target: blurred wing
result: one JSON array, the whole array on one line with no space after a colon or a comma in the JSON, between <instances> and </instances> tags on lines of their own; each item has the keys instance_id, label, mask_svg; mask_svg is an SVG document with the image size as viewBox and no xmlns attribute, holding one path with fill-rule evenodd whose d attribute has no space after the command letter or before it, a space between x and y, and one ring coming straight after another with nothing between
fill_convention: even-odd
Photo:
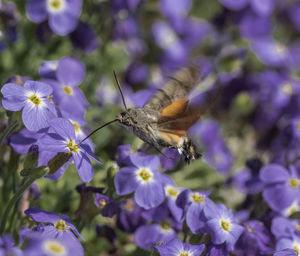
<instances>
[{"instance_id":1,"label":"blurred wing","mask_svg":"<svg viewBox=\"0 0 300 256\"><path fill-rule=\"evenodd\" d=\"M149 108L157 111L161 111L168 106L179 99L183 98L197 85L200 80L200 72L199 68L195 66L190 66L192 67L182 69L176 73L164 87L158 90L155 94L144 106L145 108Z\"/></svg>"}]
</instances>

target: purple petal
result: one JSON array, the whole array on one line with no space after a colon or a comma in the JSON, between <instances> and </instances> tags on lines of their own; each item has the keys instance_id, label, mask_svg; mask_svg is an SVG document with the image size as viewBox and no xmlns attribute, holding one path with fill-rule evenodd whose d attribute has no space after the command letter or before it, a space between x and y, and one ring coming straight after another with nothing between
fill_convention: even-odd
<instances>
[{"instance_id":1,"label":"purple petal","mask_svg":"<svg viewBox=\"0 0 300 256\"><path fill-rule=\"evenodd\" d=\"M22 109L24 107L26 99L24 87L21 86L17 84L11 83L7 83L2 87L1 92L2 93L4 97L2 100L2 104L5 109L12 111L18 111Z\"/></svg>"},{"instance_id":2,"label":"purple petal","mask_svg":"<svg viewBox=\"0 0 300 256\"><path fill-rule=\"evenodd\" d=\"M140 156L135 154L129 156L132 163L137 167L144 167L148 168L152 170L156 170L159 167L160 163L159 157L155 155L144 156Z\"/></svg>"},{"instance_id":3,"label":"purple petal","mask_svg":"<svg viewBox=\"0 0 300 256\"><path fill-rule=\"evenodd\" d=\"M156 181L152 181L154 182L148 182L145 184L140 184L136 189L134 197L137 204L142 207L146 209L150 209L155 207L159 205L164 201L165 197L165 195L163 187L161 183Z\"/></svg>"},{"instance_id":4,"label":"purple petal","mask_svg":"<svg viewBox=\"0 0 300 256\"><path fill-rule=\"evenodd\" d=\"M91 163L89 159L86 155L73 153L73 156L76 168L80 177L83 182L90 182L92 179L94 174L93 169Z\"/></svg>"},{"instance_id":5,"label":"purple petal","mask_svg":"<svg viewBox=\"0 0 300 256\"><path fill-rule=\"evenodd\" d=\"M55 130L55 132L65 139L67 138L70 139L75 140L76 136L75 137L75 132L73 124L67 119L63 118L53 118L49 123L51 127Z\"/></svg>"},{"instance_id":6,"label":"purple petal","mask_svg":"<svg viewBox=\"0 0 300 256\"><path fill-rule=\"evenodd\" d=\"M58 80L65 85L73 86L77 86L83 81L85 74L85 68L83 64L78 60L73 58L67 57L65 57L60 60L58 64L58 68L56 73L57 77Z\"/></svg>"},{"instance_id":7,"label":"purple petal","mask_svg":"<svg viewBox=\"0 0 300 256\"><path fill-rule=\"evenodd\" d=\"M40 66L39 73L41 77L49 79L56 79L56 72L58 65L58 61L43 61Z\"/></svg>"},{"instance_id":8,"label":"purple petal","mask_svg":"<svg viewBox=\"0 0 300 256\"><path fill-rule=\"evenodd\" d=\"M136 178L136 174L135 172L136 168L124 167L126 168L121 168L116 174L114 180L114 182L117 194L120 195L126 195L131 193L135 191L138 185L138 183Z\"/></svg>"},{"instance_id":9,"label":"purple petal","mask_svg":"<svg viewBox=\"0 0 300 256\"><path fill-rule=\"evenodd\" d=\"M271 164L262 168L260 172L260 178L264 183L271 184L269 183L285 182L289 177L289 175L286 169L283 167L277 164Z\"/></svg>"},{"instance_id":10,"label":"purple petal","mask_svg":"<svg viewBox=\"0 0 300 256\"><path fill-rule=\"evenodd\" d=\"M253 10L259 15L263 16L267 16L271 14L273 10L274 4L274 0L251 0L250 3Z\"/></svg>"},{"instance_id":11,"label":"purple petal","mask_svg":"<svg viewBox=\"0 0 300 256\"><path fill-rule=\"evenodd\" d=\"M157 224L153 224L151 225L146 225L139 228L138 229L135 233L134 238L136 244L141 248L145 249L149 249L153 247L158 242L159 236L159 227Z\"/></svg>"},{"instance_id":12,"label":"purple petal","mask_svg":"<svg viewBox=\"0 0 300 256\"><path fill-rule=\"evenodd\" d=\"M209 234L211 235L211 239L214 244L221 244L225 242L227 236L226 231L223 231L220 225L220 220L218 219L210 219L206 224L207 229Z\"/></svg>"},{"instance_id":13,"label":"purple petal","mask_svg":"<svg viewBox=\"0 0 300 256\"><path fill-rule=\"evenodd\" d=\"M29 19L35 22L39 23L47 19L48 14L46 6L46 0L30 0L27 2L26 9L26 13Z\"/></svg>"},{"instance_id":14,"label":"purple petal","mask_svg":"<svg viewBox=\"0 0 300 256\"><path fill-rule=\"evenodd\" d=\"M230 232L228 232L227 242L226 242L228 250L233 250L234 246L236 242L243 232L245 228L237 224L233 224L232 222Z\"/></svg>"},{"instance_id":15,"label":"purple petal","mask_svg":"<svg viewBox=\"0 0 300 256\"><path fill-rule=\"evenodd\" d=\"M49 111L48 107L33 106L33 104L29 103L24 106L22 113L22 119L25 126L28 130L33 131L38 131L41 129L49 127L49 121L54 117L55 117L53 113Z\"/></svg>"},{"instance_id":16,"label":"purple petal","mask_svg":"<svg viewBox=\"0 0 300 256\"><path fill-rule=\"evenodd\" d=\"M38 94L40 97L49 96L52 92L53 90L51 86L43 82L35 81L34 81L29 80L25 82L24 87L25 89L33 92Z\"/></svg>"},{"instance_id":17,"label":"purple petal","mask_svg":"<svg viewBox=\"0 0 300 256\"><path fill-rule=\"evenodd\" d=\"M50 223L55 224L56 222L56 221L60 220L60 218L57 214L45 211L37 207L31 207L24 211L26 212L23 212L34 220L38 222L45 223Z\"/></svg>"},{"instance_id":18,"label":"purple petal","mask_svg":"<svg viewBox=\"0 0 300 256\"><path fill-rule=\"evenodd\" d=\"M273 210L281 212L284 209L290 206L290 205L295 198L292 198L290 195L289 190L287 190L285 185L283 184L276 184L278 185L271 186L264 189L263 193L263 197L264 199L269 205Z\"/></svg>"},{"instance_id":19,"label":"purple petal","mask_svg":"<svg viewBox=\"0 0 300 256\"><path fill-rule=\"evenodd\" d=\"M62 137L61 137L57 134L49 133L39 140L39 144L41 147L43 151L58 152L68 152L71 151L67 148L66 143Z\"/></svg>"},{"instance_id":20,"label":"purple petal","mask_svg":"<svg viewBox=\"0 0 300 256\"><path fill-rule=\"evenodd\" d=\"M272 221L271 230L273 235L277 238L287 237L291 237L293 233L293 227L291 221L283 217L275 217Z\"/></svg>"},{"instance_id":21,"label":"purple petal","mask_svg":"<svg viewBox=\"0 0 300 256\"><path fill-rule=\"evenodd\" d=\"M201 233L205 225L205 222L200 219L201 214L203 209L204 203L196 204L197 203L192 203L189 207L187 211L186 218L186 222L192 233L196 234Z\"/></svg>"},{"instance_id":22,"label":"purple petal","mask_svg":"<svg viewBox=\"0 0 300 256\"><path fill-rule=\"evenodd\" d=\"M87 155L87 156L91 158L97 162L101 164L103 163L95 156L94 155L92 152L92 151L88 145L86 144L81 144L80 147L83 148L83 149Z\"/></svg>"},{"instance_id":23,"label":"purple petal","mask_svg":"<svg viewBox=\"0 0 300 256\"><path fill-rule=\"evenodd\" d=\"M50 27L53 31L54 32L59 35L66 35L74 30L75 30L76 27L78 22L78 18L69 12L61 12L63 13L54 14L50 15L49 20L49 25Z\"/></svg>"},{"instance_id":24,"label":"purple petal","mask_svg":"<svg viewBox=\"0 0 300 256\"><path fill-rule=\"evenodd\" d=\"M248 4L248 0L218 0L220 1L222 5L231 10L238 11L243 9Z\"/></svg>"}]
</instances>

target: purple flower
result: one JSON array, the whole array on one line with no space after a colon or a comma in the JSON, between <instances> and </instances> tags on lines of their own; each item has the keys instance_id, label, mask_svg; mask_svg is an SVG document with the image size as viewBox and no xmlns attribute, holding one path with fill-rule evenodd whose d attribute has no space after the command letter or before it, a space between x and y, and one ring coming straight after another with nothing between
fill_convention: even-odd
<instances>
[{"instance_id":1,"label":"purple flower","mask_svg":"<svg viewBox=\"0 0 300 256\"><path fill-rule=\"evenodd\" d=\"M77 238L83 239L79 233L76 228L70 221L69 217L65 215L60 216L54 213L48 212L41 209L37 207L29 207L25 212L25 214L32 218L34 221L46 224L37 230L29 231L25 234L26 237L31 238L55 239L59 239L62 244L69 244L72 240L72 246L78 250L78 255L83 255L83 248Z\"/></svg>"},{"instance_id":2,"label":"purple flower","mask_svg":"<svg viewBox=\"0 0 300 256\"><path fill-rule=\"evenodd\" d=\"M59 238L40 238L34 235L31 239L29 235L29 241L26 246L26 248L24 252L24 256L44 256L57 255L72 256L74 255L83 256L84 254L83 248L76 243L72 238L68 237L64 237L64 239L63 240Z\"/></svg>"},{"instance_id":3,"label":"purple flower","mask_svg":"<svg viewBox=\"0 0 300 256\"><path fill-rule=\"evenodd\" d=\"M146 209L150 209L159 205L165 200L165 196L161 175L157 170L160 164L158 156L148 156L130 155L129 158L132 165L122 168L116 173L114 181L116 189L117 195L126 195L134 192L134 198L138 205Z\"/></svg>"},{"instance_id":4,"label":"purple flower","mask_svg":"<svg viewBox=\"0 0 300 256\"><path fill-rule=\"evenodd\" d=\"M243 233L237 242L235 248L234 254L238 256L243 256L246 251L248 256L253 256L270 254L275 250L272 248L273 240L271 234L267 228L263 224L263 223L256 220L250 220L243 224L245 228Z\"/></svg>"},{"instance_id":5,"label":"purple flower","mask_svg":"<svg viewBox=\"0 0 300 256\"><path fill-rule=\"evenodd\" d=\"M4 97L2 100L2 104L5 109L12 111L18 111L22 110L22 119L24 124L28 130L33 131L38 131L41 129L49 127L49 121L56 116L56 111L54 105L50 101L50 96L52 92L51 86L42 82L32 81L26 81L23 87L19 85L14 83L8 83L3 86L1 91Z\"/></svg>"},{"instance_id":6,"label":"purple flower","mask_svg":"<svg viewBox=\"0 0 300 256\"><path fill-rule=\"evenodd\" d=\"M187 15L188 12L191 6L191 0L174 0L176 1L168 0L163 0L161 1L160 2L160 9L163 14L170 19L182 18Z\"/></svg>"},{"instance_id":7,"label":"purple flower","mask_svg":"<svg viewBox=\"0 0 300 256\"><path fill-rule=\"evenodd\" d=\"M288 48L284 45L270 38L257 38L259 39L254 39L252 42L252 47L253 51L257 54L261 61L267 65L274 67L280 67L288 64L290 59L290 56Z\"/></svg>"},{"instance_id":8,"label":"purple flower","mask_svg":"<svg viewBox=\"0 0 300 256\"><path fill-rule=\"evenodd\" d=\"M298 254L298 252L296 250L292 249L284 249L282 250L277 251L272 255L275 256L295 256L295 255L297 256Z\"/></svg>"},{"instance_id":9,"label":"purple flower","mask_svg":"<svg viewBox=\"0 0 300 256\"><path fill-rule=\"evenodd\" d=\"M298 236L294 236L291 238L283 238L279 240L278 241L276 245L276 250L278 251L286 249L293 249L298 253L296 254L297 256L300 252L300 237ZM281 254L284 255L290 255L288 254ZM291 253L290 251L289 253Z\"/></svg>"},{"instance_id":10,"label":"purple flower","mask_svg":"<svg viewBox=\"0 0 300 256\"><path fill-rule=\"evenodd\" d=\"M101 209L101 212L102 216L106 217L110 217L110 218L117 213L119 209L117 204L111 199L103 194L97 193L94 199L94 203L97 207Z\"/></svg>"},{"instance_id":11,"label":"purple flower","mask_svg":"<svg viewBox=\"0 0 300 256\"><path fill-rule=\"evenodd\" d=\"M248 0L218 0L220 1L222 5L231 10L237 11L241 10L247 6L248 2Z\"/></svg>"},{"instance_id":12,"label":"purple flower","mask_svg":"<svg viewBox=\"0 0 300 256\"><path fill-rule=\"evenodd\" d=\"M205 216L208 220L206 223L206 231L210 234L212 243L219 245L225 243L228 250L233 250L234 246L236 242L239 238L244 230L244 228L240 225L235 222L234 217L232 210L227 210L224 204L214 205L212 207L208 207L204 208L204 212Z\"/></svg>"},{"instance_id":13,"label":"purple flower","mask_svg":"<svg viewBox=\"0 0 300 256\"><path fill-rule=\"evenodd\" d=\"M205 222L206 221L203 215L204 213L204 209L208 207L212 207L214 203L207 197L210 193L209 191L199 192L193 192L190 190L186 189L180 193L176 201L177 206L181 208L185 211L186 215L185 220L186 218L186 222L192 233L196 234L204 232Z\"/></svg>"},{"instance_id":14,"label":"purple flower","mask_svg":"<svg viewBox=\"0 0 300 256\"><path fill-rule=\"evenodd\" d=\"M145 224L146 220L145 219L142 215L142 208L137 205L132 199L127 199L120 204L120 211L117 217L117 224L118 228L125 232L132 233L139 227Z\"/></svg>"},{"instance_id":15,"label":"purple flower","mask_svg":"<svg viewBox=\"0 0 300 256\"><path fill-rule=\"evenodd\" d=\"M54 133L50 132L41 140L41 144L44 151L57 152L72 152L72 159L74 160L76 168L81 179L85 182L90 182L93 177L93 169L89 158L91 158L100 163L101 163L93 154L88 144L82 143L84 144L78 145L80 141L76 135L74 127L70 121L66 119L60 118L56 118L50 121L51 128L56 132Z\"/></svg>"},{"instance_id":16,"label":"purple flower","mask_svg":"<svg viewBox=\"0 0 300 256\"><path fill-rule=\"evenodd\" d=\"M26 12L29 19L34 22L39 23L44 22L47 18L50 27L53 32L59 35L65 35L73 31L76 27L78 22L78 18L81 12L82 0L28 0L26 7Z\"/></svg>"},{"instance_id":17,"label":"purple flower","mask_svg":"<svg viewBox=\"0 0 300 256\"><path fill-rule=\"evenodd\" d=\"M79 84L83 81L85 73L85 68L83 64L79 60L69 57L64 57L58 61L56 72L56 80L45 79L53 88L54 102L58 104L60 110L67 112L71 116L73 116L73 118L82 119L85 112L85 108L90 106L85 97L79 88L77 88ZM76 104L73 103L76 102Z\"/></svg>"},{"instance_id":18,"label":"purple flower","mask_svg":"<svg viewBox=\"0 0 300 256\"><path fill-rule=\"evenodd\" d=\"M0 237L0 255L9 255L18 256L22 256L24 255L21 249L15 247L13 239L10 235L3 235L5 236Z\"/></svg>"},{"instance_id":19,"label":"purple flower","mask_svg":"<svg viewBox=\"0 0 300 256\"><path fill-rule=\"evenodd\" d=\"M290 172L283 167L277 164L271 164L262 168L260 172L260 177L261 181L266 185L263 191L263 198L273 210L277 211L281 211L286 208L290 206L295 200L299 200L299 196L300 190L299 186L300 184L300 180L298 174L295 169L291 166Z\"/></svg>"},{"instance_id":20,"label":"purple flower","mask_svg":"<svg viewBox=\"0 0 300 256\"><path fill-rule=\"evenodd\" d=\"M74 31L70 34L70 38L74 47L82 50L88 54L90 54L96 50L99 47L100 41L95 32L92 28L88 23L80 22L75 31Z\"/></svg>"},{"instance_id":21,"label":"purple flower","mask_svg":"<svg viewBox=\"0 0 300 256\"><path fill-rule=\"evenodd\" d=\"M300 4L294 4L296 5L292 5L289 11L289 16L293 23L295 27L299 32L300 30Z\"/></svg>"},{"instance_id":22,"label":"purple flower","mask_svg":"<svg viewBox=\"0 0 300 256\"><path fill-rule=\"evenodd\" d=\"M300 237L300 221L298 220L290 220L284 217L283 217L280 216L276 217L272 220L271 231L273 234L277 239L284 238L291 238L295 235Z\"/></svg>"},{"instance_id":23,"label":"purple flower","mask_svg":"<svg viewBox=\"0 0 300 256\"><path fill-rule=\"evenodd\" d=\"M39 73L41 77L46 78L52 79L56 79L56 71L58 67L58 61L43 61L40 66Z\"/></svg>"},{"instance_id":24,"label":"purple flower","mask_svg":"<svg viewBox=\"0 0 300 256\"><path fill-rule=\"evenodd\" d=\"M155 249L159 252L160 256L176 256L180 255L195 256L200 256L204 249L204 244L198 245L192 245L184 243L178 239L176 238L166 243L162 243L161 245L157 246L155 246Z\"/></svg>"},{"instance_id":25,"label":"purple flower","mask_svg":"<svg viewBox=\"0 0 300 256\"><path fill-rule=\"evenodd\" d=\"M177 231L182 227L181 223L177 222L173 219L169 217L169 211L166 204L159 205L160 206L144 212L142 215L152 223L139 227L136 231L134 236L136 244L140 247L144 249L149 249L159 242L167 242L173 239L177 236Z\"/></svg>"}]
</instances>

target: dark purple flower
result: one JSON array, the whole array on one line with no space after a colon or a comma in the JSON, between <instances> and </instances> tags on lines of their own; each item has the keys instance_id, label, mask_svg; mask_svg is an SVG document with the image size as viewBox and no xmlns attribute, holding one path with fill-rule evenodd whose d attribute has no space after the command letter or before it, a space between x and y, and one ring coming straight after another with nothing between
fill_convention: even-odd
<instances>
[{"instance_id":1,"label":"dark purple flower","mask_svg":"<svg viewBox=\"0 0 300 256\"><path fill-rule=\"evenodd\" d=\"M116 173L114 181L116 189L117 194L122 195L126 195L134 192L134 198L138 205L146 209L149 209L157 206L163 202L165 198L165 195L160 173L157 170L160 164L158 156L148 156L130 155L129 158L132 165L122 168Z\"/></svg>"},{"instance_id":2,"label":"dark purple flower","mask_svg":"<svg viewBox=\"0 0 300 256\"><path fill-rule=\"evenodd\" d=\"M119 208L116 202L108 197L102 194L98 193L96 193L96 195L94 199L94 203L97 207L101 209L101 212L102 216L107 217L112 217L118 212Z\"/></svg>"},{"instance_id":3,"label":"dark purple flower","mask_svg":"<svg viewBox=\"0 0 300 256\"><path fill-rule=\"evenodd\" d=\"M74 127L70 121L66 119L60 118L54 118L50 123L51 128L55 131L55 133L49 132L40 142L42 146L44 151L57 152L72 152L72 159L74 160L76 168L81 179L85 182L90 182L93 177L93 169L89 158L91 158L100 163L101 163L93 154L88 144L82 143L84 144L78 145L80 141L76 135Z\"/></svg>"},{"instance_id":4,"label":"dark purple flower","mask_svg":"<svg viewBox=\"0 0 300 256\"><path fill-rule=\"evenodd\" d=\"M100 44L100 40L97 36L95 32L92 28L88 23L80 22L75 30L70 34L70 38L74 47L82 50L88 54L90 54L96 50L99 46Z\"/></svg>"},{"instance_id":5,"label":"dark purple flower","mask_svg":"<svg viewBox=\"0 0 300 256\"><path fill-rule=\"evenodd\" d=\"M172 19L181 18L187 15L188 12L191 6L191 0L173 0L175 1L169 0L164 0L160 1L160 9L161 11L167 18Z\"/></svg>"},{"instance_id":6,"label":"dark purple flower","mask_svg":"<svg viewBox=\"0 0 300 256\"><path fill-rule=\"evenodd\" d=\"M296 200L299 200L300 187L299 189L300 181L299 176L296 170L292 166L289 171L283 167L277 164L269 164L261 169L260 173L260 177L261 181L266 185L263 191L263 197L264 199L272 209L279 212L288 207Z\"/></svg>"},{"instance_id":7,"label":"dark purple flower","mask_svg":"<svg viewBox=\"0 0 300 256\"><path fill-rule=\"evenodd\" d=\"M204 244L198 245L193 245L184 243L178 239L176 238L166 243L163 243L157 246L155 246L155 249L159 252L160 256L176 256L180 255L185 256L200 256L203 251L205 246Z\"/></svg>"},{"instance_id":8,"label":"dark purple flower","mask_svg":"<svg viewBox=\"0 0 300 256\"><path fill-rule=\"evenodd\" d=\"M299 32L300 30L300 4L294 4L296 5L292 5L289 10L289 17L292 21L295 27Z\"/></svg>"},{"instance_id":9,"label":"dark purple flower","mask_svg":"<svg viewBox=\"0 0 300 256\"><path fill-rule=\"evenodd\" d=\"M47 84L42 82L32 81L26 81L23 87L19 85L14 83L8 83L3 86L1 90L4 97L2 100L2 104L5 109L12 111L18 111L22 110L22 119L24 124L28 130L33 131L38 131L41 129L49 127L49 121L56 116L56 111L54 106L49 99L52 92L52 88Z\"/></svg>"},{"instance_id":10,"label":"dark purple flower","mask_svg":"<svg viewBox=\"0 0 300 256\"><path fill-rule=\"evenodd\" d=\"M210 241L207 245L206 256L228 256L229 254L228 249L227 251L226 245L225 243L218 245L216 245L211 242Z\"/></svg>"},{"instance_id":11,"label":"dark purple flower","mask_svg":"<svg viewBox=\"0 0 300 256\"><path fill-rule=\"evenodd\" d=\"M49 25L53 32L59 35L65 35L73 31L76 27L78 22L78 18L81 12L82 0L28 0L26 7L26 12L29 19L34 22L40 23L48 19Z\"/></svg>"},{"instance_id":12,"label":"dark purple flower","mask_svg":"<svg viewBox=\"0 0 300 256\"><path fill-rule=\"evenodd\" d=\"M180 193L176 201L177 206L181 208L185 211L186 215L185 217L186 221L186 222L192 233L196 234L205 232L204 231L206 218L203 218L204 211L205 208L210 207L214 204L208 197L210 193L209 191L193 192L190 190L186 189Z\"/></svg>"},{"instance_id":13,"label":"dark purple flower","mask_svg":"<svg viewBox=\"0 0 300 256\"><path fill-rule=\"evenodd\" d=\"M146 222L145 218L142 215L142 208L137 205L132 199L127 199L120 204L120 210L117 216L117 224L118 228L125 232L132 233L139 227L145 224Z\"/></svg>"},{"instance_id":14,"label":"dark purple flower","mask_svg":"<svg viewBox=\"0 0 300 256\"><path fill-rule=\"evenodd\" d=\"M222 5L231 10L237 11L241 10L247 6L248 2L248 0L218 0L220 1Z\"/></svg>"},{"instance_id":15,"label":"dark purple flower","mask_svg":"<svg viewBox=\"0 0 300 256\"><path fill-rule=\"evenodd\" d=\"M243 227L235 222L232 210L227 210L224 204L218 205L212 205L212 207L208 207L204 208L204 212L205 216L208 220L205 226L206 231L210 234L212 243L218 245L225 243L228 250L233 250L236 242L244 231Z\"/></svg>"},{"instance_id":16,"label":"dark purple flower","mask_svg":"<svg viewBox=\"0 0 300 256\"><path fill-rule=\"evenodd\" d=\"M269 231L264 225L263 223L256 220L250 220L242 224L245 228L243 233L237 242L235 248L234 254L238 256L243 256L247 251L247 256L254 256L270 254L274 251L273 247L272 249L273 241L272 237Z\"/></svg>"}]
</instances>

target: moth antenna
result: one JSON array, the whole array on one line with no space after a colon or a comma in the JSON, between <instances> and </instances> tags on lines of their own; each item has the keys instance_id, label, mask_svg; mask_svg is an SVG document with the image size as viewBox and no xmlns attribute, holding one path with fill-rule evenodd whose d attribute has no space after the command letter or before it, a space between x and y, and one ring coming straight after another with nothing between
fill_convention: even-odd
<instances>
[{"instance_id":1,"label":"moth antenna","mask_svg":"<svg viewBox=\"0 0 300 256\"><path fill-rule=\"evenodd\" d=\"M91 136L99 130L105 127L106 126L110 125L110 124L115 122L119 120L118 119L114 119L114 120L108 122L101 126L97 128L93 131L80 142L79 143L78 145L82 144L85 140Z\"/></svg>"},{"instance_id":2,"label":"moth antenna","mask_svg":"<svg viewBox=\"0 0 300 256\"><path fill-rule=\"evenodd\" d=\"M126 111L128 111L127 106L125 102L125 100L121 87L119 82L115 71L113 71L114 76L119 90L121 95L124 106Z\"/></svg>"}]
</instances>

